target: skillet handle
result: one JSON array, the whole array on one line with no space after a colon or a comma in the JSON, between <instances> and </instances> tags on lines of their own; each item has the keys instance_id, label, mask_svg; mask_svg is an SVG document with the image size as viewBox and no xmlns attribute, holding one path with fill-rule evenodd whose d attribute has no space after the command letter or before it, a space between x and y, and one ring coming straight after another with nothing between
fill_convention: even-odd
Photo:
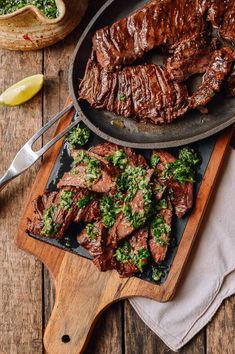
<instances>
[{"instance_id":1,"label":"skillet handle","mask_svg":"<svg viewBox=\"0 0 235 354\"><path fill-rule=\"evenodd\" d=\"M52 314L46 329L44 337L44 343L47 354L77 354L83 352L88 341L96 321L101 313L107 306L121 297L121 293L128 279L120 279L116 271L100 272L91 260L66 252L55 280L56 292L56 299Z\"/></svg>"}]
</instances>

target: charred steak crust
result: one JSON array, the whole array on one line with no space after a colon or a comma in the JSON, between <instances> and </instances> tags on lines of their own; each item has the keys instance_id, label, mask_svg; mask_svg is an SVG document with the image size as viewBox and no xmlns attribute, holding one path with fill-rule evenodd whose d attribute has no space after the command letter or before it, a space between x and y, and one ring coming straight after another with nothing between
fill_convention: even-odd
<instances>
[{"instance_id":1,"label":"charred steak crust","mask_svg":"<svg viewBox=\"0 0 235 354\"><path fill-rule=\"evenodd\" d=\"M171 80L167 70L160 66L152 64L127 67L117 72L107 72L101 65L90 59L87 64L85 75L80 84L79 98L88 101L92 107L100 109L105 109L116 114L126 117L138 118L146 122L157 124L169 123L178 117L182 116L188 109L187 101L188 95L187 89L185 85Z\"/></svg>"},{"instance_id":2,"label":"charred steak crust","mask_svg":"<svg viewBox=\"0 0 235 354\"><path fill-rule=\"evenodd\" d=\"M189 0L155 0L147 2L147 4L126 18L121 19L110 26L105 27L99 30L94 34L93 41L93 46L97 59L101 66L110 70L125 64L131 64L135 60L142 57L144 53L149 51L159 46L164 46L169 47L177 43L181 40L188 38L197 33L203 32L205 28L204 13L204 8L201 1Z\"/></svg>"}]
</instances>

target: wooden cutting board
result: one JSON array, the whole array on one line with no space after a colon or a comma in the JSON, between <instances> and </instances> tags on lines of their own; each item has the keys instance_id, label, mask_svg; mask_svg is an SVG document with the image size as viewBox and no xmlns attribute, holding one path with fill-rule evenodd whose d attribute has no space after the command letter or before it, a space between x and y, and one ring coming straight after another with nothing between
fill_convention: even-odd
<instances>
[{"instance_id":1,"label":"wooden cutting board","mask_svg":"<svg viewBox=\"0 0 235 354\"><path fill-rule=\"evenodd\" d=\"M53 311L44 335L44 344L48 354L77 354L84 350L95 323L100 314L113 302L127 297L138 296L143 296L163 302L170 300L175 292L189 255L201 221L226 150L229 144L233 129L229 128L219 135L200 186L194 206L185 228L166 281L160 286L135 277L129 278L120 278L116 271L100 272L90 260L63 250L41 241L28 236L26 232L27 218L32 216L32 199L43 193L62 144L62 141L58 142L45 156L34 184L21 220L16 240L18 247L36 256L47 266L54 280L56 292L56 299ZM62 118L57 128L56 134L68 125L75 112L70 112Z\"/></svg>"}]
</instances>

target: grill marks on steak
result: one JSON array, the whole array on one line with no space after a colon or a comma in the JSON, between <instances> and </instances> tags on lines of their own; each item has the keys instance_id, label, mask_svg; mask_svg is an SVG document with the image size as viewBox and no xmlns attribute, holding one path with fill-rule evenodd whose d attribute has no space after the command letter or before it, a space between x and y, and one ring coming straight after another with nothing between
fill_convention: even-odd
<instances>
[{"instance_id":1,"label":"grill marks on steak","mask_svg":"<svg viewBox=\"0 0 235 354\"><path fill-rule=\"evenodd\" d=\"M178 117L183 115L187 110L187 99L188 95L186 86L184 84L171 81L170 77L166 69L153 64L145 65L139 65L135 67L126 67L122 70L114 73L108 72L97 63L90 59L87 64L85 75L80 84L80 99L85 99L95 108L104 109L125 117L135 117L147 122L156 124L169 123Z\"/></svg>"},{"instance_id":2,"label":"grill marks on steak","mask_svg":"<svg viewBox=\"0 0 235 354\"><path fill-rule=\"evenodd\" d=\"M211 43L209 43L209 39L206 33L194 34L191 38L182 41L178 44L174 50L174 54L167 60L166 64L166 68L170 75L171 79L180 82L187 80L191 75L205 72L207 68L210 61L211 56L214 49Z\"/></svg>"},{"instance_id":3,"label":"grill marks on steak","mask_svg":"<svg viewBox=\"0 0 235 354\"><path fill-rule=\"evenodd\" d=\"M173 155L168 152L161 150L157 150L152 153L155 154L159 157L159 161L156 168L158 175L158 180L160 184L172 190L172 202L174 206L176 215L180 218L192 207L193 199L193 184L189 182L181 183L175 180L171 177L164 177L163 174L165 168L168 163L177 161Z\"/></svg>"},{"instance_id":4,"label":"grill marks on steak","mask_svg":"<svg viewBox=\"0 0 235 354\"><path fill-rule=\"evenodd\" d=\"M55 238L59 238L63 237L65 231L73 220L78 216L79 210L77 203L80 199L84 197L87 193L87 191L77 190L72 187L62 188L59 192L45 193L34 200L33 204L34 210L33 218L28 223L28 231L33 234ZM52 233L44 234L43 229L45 224L43 220L46 211L53 206L53 212L51 213L52 221ZM65 191L73 191L72 201L71 206L69 209L61 206L61 194ZM81 214L79 221L83 218Z\"/></svg>"},{"instance_id":5,"label":"grill marks on steak","mask_svg":"<svg viewBox=\"0 0 235 354\"><path fill-rule=\"evenodd\" d=\"M158 239L155 237L154 232L152 225L151 225L150 229L149 242L149 247L151 254L153 258L156 263L162 262L165 259L170 239L171 228L173 215L173 209L169 197L167 200L167 208L160 210L159 214L155 217L159 217L159 216L163 218L165 224L169 226L169 231L167 231L160 236L161 242L159 243ZM160 243L163 242L163 244Z\"/></svg>"},{"instance_id":6,"label":"grill marks on steak","mask_svg":"<svg viewBox=\"0 0 235 354\"><path fill-rule=\"evenodd\" d=\"M205 24L203 16L203 8L199 6L198 1L192 0L155 0L149 2L144 6L129 16L118 21L111 25L96 31L93 38L93 47L95 51L97 59L101 66L110 70L125 64L130 64L136 59L142 57L144 53L149 51L154 48L163 45L169 47L182 40L190 37L196 33L202 32L205 28Z\"/></svg>"},{"instance_id":7,"label":"grill marks on steak","mask_svg":"<svg viewBox=\"0 0 235 354\"><path fill-rule=\"evenodd\" d=\"M77 239L78 243L82 246L88 251L91 256L95 257L103 254L105 249L106 244L107 230L102 221L97 221L93 223L94 231L94 236L89 236L86 226L82 231L77 237Z\"/></svg>"},{"instance_id":8,"label":"grill marks on steak","mask_svg":"<svg viewBox=\"0 0 235 354\"><path fill-rule=\"evenodd\" d=\"M228 47L224 47L214 52L211 60L206 72L203 77L202 83L195 93L189 98L189 104L190 108L195 108L204 106L210 102L214 96L216 92L218 92L225 78L230 71L232 67L235 56L235 51Z\"/></svg>"},{"instance_id":9,"label":"grill marks on steak","mask_svg":"<svg viewBox=\"0 0 235 354\"><path fill-rule=\"evenodd\" d=\"M234 67L232 72L228 77L226 81L226 87L228 95L228 96L233 97L235 97L235 67Z\"/></svg>"},{"instance_id":10,"label":"grill marks on steak","mask_svg":"<svg viewBox=\"0 0 235 354\"><path fill-rule=\"evenodd\" d=\"M108 193L114 186L114 173L115 171L111 165L104 159L94 153L81 150L77 150L79 151L74 152L75 164L74 168L70 171L65 173L62 178L59 182L57 186L59 188L66 186L73 186L79 188L85 188L94 192L101 193ZM76 163L76 158L79 153L83 153L90 158L91 158L98 162L99 166L100 176L93 181L89 181L88 165L85 160L78 163Z\"/></svg>"}]
</instances>

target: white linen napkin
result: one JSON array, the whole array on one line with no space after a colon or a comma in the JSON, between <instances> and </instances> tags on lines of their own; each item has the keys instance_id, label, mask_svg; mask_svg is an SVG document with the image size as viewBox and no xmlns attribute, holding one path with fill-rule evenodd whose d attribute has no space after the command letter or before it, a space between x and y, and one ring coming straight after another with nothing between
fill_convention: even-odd
<instances>
[{"instance_id":1,"label":"white linen napkin","mask_svg":"<svg viewBox=\"0 0 235 354\"><path fill-rule=\"evenodd\" d=\"M165 303L161 303L144 298L133 298L129 301L140 317L172 350L176 351L182 347L206 325L211 319L225 298L235 293L235 177L235 150L230 149L223 164L221 174L217 182L201 227L196 240L189 260L186 267L187 269L172 301Z\"/></svg>"}]
</instances>

